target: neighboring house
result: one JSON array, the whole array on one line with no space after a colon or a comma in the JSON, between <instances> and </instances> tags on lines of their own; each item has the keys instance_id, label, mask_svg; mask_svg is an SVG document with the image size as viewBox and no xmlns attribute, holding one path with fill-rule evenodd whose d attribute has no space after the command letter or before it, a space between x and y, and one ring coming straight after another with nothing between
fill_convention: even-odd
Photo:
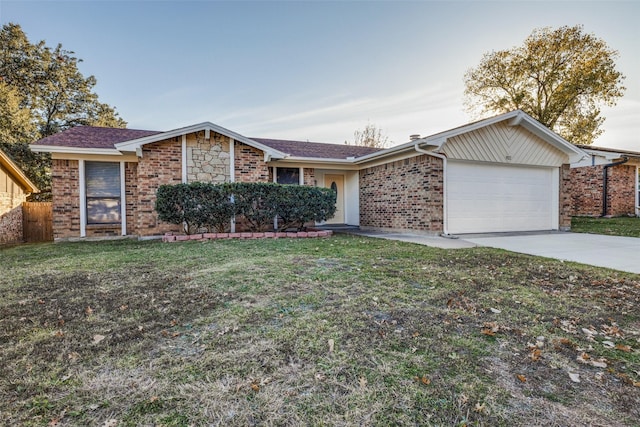
<instances>
[{"instance_id":1,"label":"neighboring house","mask_svg":"<svg viewBox=\"0 0 640 427\"><path fill-rule=\"evenodd\" d=\"M38 192L37 188L28 178L24 173L12 160L7 154L0 150L0 215L4 214L21 205L26 199L29 194Z\"/></svg>"},{"instance_id":2,"label":"neighboring house","mask_svg":"<svg viewBox=\"0 0 640 427\"><path fill-rule=\"evenodd\" d=\"M24 173L11 159L7 154L0 150L0 244L19 242L23 240L23 219L22 204L26 199L29 194L38 192L37 188L27 177Z\"/></svg>"},{"instance_id":3,"label":"neighboring house","mask_svg":"<svg viewBox=\"0 0 640 427\"><path fill-rule=\"evenodd\" d=\"M154 210L156 190L160 185L199 181L210 182L273 182L331 187L337 191L337 213L330 222L377 229L415 231L438 234L566 229L570 227L571 209L568 187L570 164L581 160L586 154L521 111L515 111L426 137L415 137L407 143L383 150L345 145L249 138L211 123L204 123L164 132L86 127L78 127L40 140L32 145L33 151L52 153L52 180L55 239L111 235L157 236L169 231L181 231L178 226L160 221Z\"/></svg>"},{"instance_id":4,"label":"neighboring house","mask_svg":"<svg viewBox=\"0 0 640 427\"><path fill-rule=\"evenodd\" d=\"M629 151L589 146L580 146L589 155L585 159L571 165L571 179L572 183L571 192L573 203L573 216L607 216L640 215L640 152Z\"/></svg>"}]
</instances>

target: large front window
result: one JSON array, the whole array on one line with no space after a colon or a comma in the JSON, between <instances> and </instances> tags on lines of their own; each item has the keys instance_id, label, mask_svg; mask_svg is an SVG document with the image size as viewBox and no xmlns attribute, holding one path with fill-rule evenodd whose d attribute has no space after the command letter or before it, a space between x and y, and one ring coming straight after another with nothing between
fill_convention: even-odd
<instances>
[{"instance_id":1,"label":"large front window","mask_svg":"<svg viewBox=\"0 0 640 427\"><path fill-rule=\"evenodd\" d=\"M86 161L85 166L86 192L86 210L87 224L119 224L121 221L121 194L120 171L120 163L102 162L92 162Z\"/></svg>"}]
</instances>

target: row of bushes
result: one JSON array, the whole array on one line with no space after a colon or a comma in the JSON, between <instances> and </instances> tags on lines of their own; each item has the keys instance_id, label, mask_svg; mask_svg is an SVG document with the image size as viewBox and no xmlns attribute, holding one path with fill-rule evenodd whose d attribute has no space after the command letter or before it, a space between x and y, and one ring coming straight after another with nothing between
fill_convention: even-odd
<instances>
[{"instance_id":1,"label":"row of bushes","mask_svg":"<svg viewBox=\"0 0 640 427\"><path fill-rule=\"evenodd\" d=\"M334 216L336 195L333 190L325 188L291 185L281 185L273 183L232 183L216 184L195 182L187 184L163 185L158 188L155 208L160 219L175 224L183 224L186 232L190 234L205 229L211 232L223 232L227 231L233 218L243 217L250 231L257 232L273 228L274 218L278 217L278 229L285 230L290 228L303 229L305 223L312 221L321 222Z\"/></svg>"}]
</instances>

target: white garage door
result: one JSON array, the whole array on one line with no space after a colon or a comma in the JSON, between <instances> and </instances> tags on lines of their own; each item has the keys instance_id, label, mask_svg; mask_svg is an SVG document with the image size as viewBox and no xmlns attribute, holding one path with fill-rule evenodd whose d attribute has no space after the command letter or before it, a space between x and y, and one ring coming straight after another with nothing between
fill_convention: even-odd
<instances>
[{"instance_id":1,"label":"white garage door","mask_svg":"<svg viewBox=\"0 0 640 427\"><path fill-rule=\"evenodd\" d=\"M447 190L448 230L450 234L469 233L549 230L558 228L558 194L559 189L558 170L554 168L546 168L454 162L450 161L447 166Z\"/></svg>"}]
</instances>

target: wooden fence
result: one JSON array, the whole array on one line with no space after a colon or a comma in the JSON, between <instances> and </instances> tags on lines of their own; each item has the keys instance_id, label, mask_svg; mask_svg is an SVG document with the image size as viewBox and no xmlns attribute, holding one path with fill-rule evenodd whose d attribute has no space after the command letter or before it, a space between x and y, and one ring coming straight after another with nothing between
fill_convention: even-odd
<instances>
[{"instance_id":1,"label":"wooden fence","mask_svg":"<svg viewBox=\"0 0 640 427\"><path fill-rule=\"evenodd\" d=\"M34 242L53 241L52 212L52 202L25 202L22 204L23 214L23 235L24 241L28 243Z\"/></svg>"}]
</instances>

